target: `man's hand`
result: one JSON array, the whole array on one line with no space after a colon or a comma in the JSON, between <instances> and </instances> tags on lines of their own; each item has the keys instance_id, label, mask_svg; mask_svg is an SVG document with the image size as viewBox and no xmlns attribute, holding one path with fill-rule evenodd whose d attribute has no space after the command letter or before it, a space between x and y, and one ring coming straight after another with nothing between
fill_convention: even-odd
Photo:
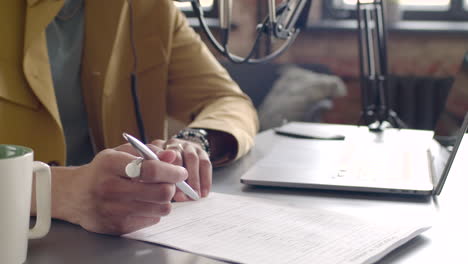
<instances>
[{"instance_id":1,"label":"man's hand","mask_svg":"<svg viewBox=\"0 0 468 264\"><path fill-rule=\"evenodd\" d=\"M53 177L58 180L53 187L53 203L53 216L57 217L79 225L88 230L93 232L111 234L125 234L159 222L161 217L170 213L172 200L176 190L175 183L185 180L188 176L187 170L183 167L174 165L176 158L175 151L164 151L157 153L161 161L147 160L143 161L141 169L141 176L135 180L126 177L125 166L138 157L131 154L131 147L127 144L114 149L108 149L98 153L91 163L80 167L62 168L58 167L53 169Z\"/></svg>"},{"instance_id":2,"label":"man's hand","mask_svg":"<svg viewBox=\"0 0 468 264\"><path fill-rule=\"evenodd\" d=\"M210 191L212 183L212 165L208 155L199 144L181 139L172 138L166 141L160 140L153 141L152 144L163 149L173 150L177 154L173 164L185 167L188 172L188 176L187 183L202 197L206 197ZM191 200L183 192L177 189L174 198L175 201L186 201Z\"/></svg>"}]
</instances>

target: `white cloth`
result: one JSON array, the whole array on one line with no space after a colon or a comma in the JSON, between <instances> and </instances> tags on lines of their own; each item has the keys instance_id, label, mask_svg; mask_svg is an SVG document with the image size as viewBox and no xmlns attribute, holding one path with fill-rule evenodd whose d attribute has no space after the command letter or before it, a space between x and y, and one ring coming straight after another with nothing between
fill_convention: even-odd
<instances>
[{"instance_id":1,"label":"white cloth","mask_svg":"<svg viewBox=\"0 0 468 264\"><path fill-rule=\"evenodd\" d=\"M336 96L344 96L347 92L346 87L342 80L338 77L333 75L321 74L295 66L285 66L281 71L280 77L273 85L273 87L263 102L258 109L261 127L262 130L268 129L282 125L283 120L292 121L310 121L311 111L315 104L324 99L328 98L332 98Z\"/></svg>"}]
</instances>

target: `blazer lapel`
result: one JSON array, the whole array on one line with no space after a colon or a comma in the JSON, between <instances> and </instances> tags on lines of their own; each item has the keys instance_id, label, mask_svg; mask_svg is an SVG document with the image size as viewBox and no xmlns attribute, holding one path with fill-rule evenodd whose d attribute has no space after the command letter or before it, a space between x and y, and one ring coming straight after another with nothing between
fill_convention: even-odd
<instances>
[{"instance_id":1,"label":"blazer lapel","mask_svg":"<svg viewBox=\"0 0 468 264\"><path fill-rule=\"evenodd\" d=\"M46 42L45 29L62 7L64 3L63 0L58 1L44 0L28 0L28 5L26 9L25 37L24 42L24 49L23 68L25 76L34 93L48 111L53 117L58 125L61 126L60 119L53 86Z\"/></svg>"},{"instance_id":2,"label":"blazer lapel","mask_svg":"<svg viewBox=\"0 0 468 264\"><path fill-rule=\"evenodd\" d=\"M91 128L91 132L94 143L98 149L102 149L105 145L105 141L103 124L105 120L103 112L105 112L106 107L105 94L104 90L109 89L110 85L105 80L109 70L109 63L111 59L118 29L121 22L125 0L86 0L85 5L85 38L83 50L82 71L82 77L83 93L88 115L88 120Z\"/></svg>"}]
</instances>

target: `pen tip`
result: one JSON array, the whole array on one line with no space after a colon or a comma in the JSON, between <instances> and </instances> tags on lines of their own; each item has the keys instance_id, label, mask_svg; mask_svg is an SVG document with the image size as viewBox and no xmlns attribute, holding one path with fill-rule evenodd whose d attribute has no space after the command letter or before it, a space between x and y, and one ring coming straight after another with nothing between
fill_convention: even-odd
<instances>
[{"instance_id":1,"label":"pen tip","mask_svg":"<svg viewBox=\"0 0 468 264\"><path fill-rule=\"evenodd\" d=\"M125 139L128 141L128 134L124 132L123 134L122 132L122 135L124 138Z\"/></svg>"}]
</instances>

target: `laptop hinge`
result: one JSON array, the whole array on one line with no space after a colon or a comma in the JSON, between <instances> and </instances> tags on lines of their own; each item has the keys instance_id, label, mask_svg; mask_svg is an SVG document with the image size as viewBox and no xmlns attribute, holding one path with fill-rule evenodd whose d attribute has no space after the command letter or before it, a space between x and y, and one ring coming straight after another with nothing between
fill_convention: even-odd
<instances>
[{"instance_id":1,"label":"laptop hinge","mask_svg":"<svg viewBox=\"0 0 468 264\"><path fill-rule=\"evenodd\" d=\"M434 195L435 193L437 180L436 179L437 175L433 156L431 152L430 147L426 152L428 156L429 166L430 175L431 181L433 188L431 193Z\"/></svg>"}]
</instances>

